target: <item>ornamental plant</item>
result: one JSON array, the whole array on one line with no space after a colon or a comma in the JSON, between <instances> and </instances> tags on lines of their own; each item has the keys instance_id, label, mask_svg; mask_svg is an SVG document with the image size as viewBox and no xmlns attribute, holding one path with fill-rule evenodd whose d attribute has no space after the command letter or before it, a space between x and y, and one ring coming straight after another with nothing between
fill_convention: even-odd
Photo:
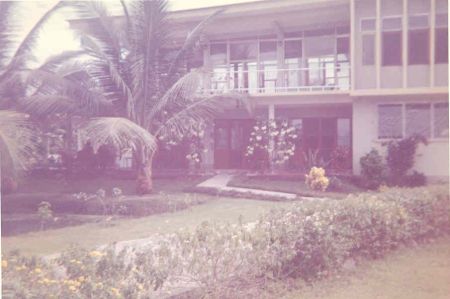
<instances>
[{"instance_id":1,"label":"ornamental plant","mask_svg":"<svg viewBox=\"0 0 450 299\"><path fill-rule=\"evenodd\" d=\"M267 157L269 163L267 164L262 163L262 168L270 168L274 165L283 165L295 154L295 143L298 137L298 133L296 128L288 124L288 121L267 120L265 121L260 121L254 126L249 139L249 144L247 147L245 155L248 157Z\"/></svg>"},{"instance_id":2,"label":"ornamental plant","mask_svg":"<svg viewBox=\"0 0 450 299\"><path fill-rule=\"evenodd\" d=\"M43 230L46 223L47 222L52 219L53 219L53 214L52 210L51 205L50 203L46 201L43 201L39 203L37 212L41 222L41 230Z\"/></svg>"},{"instance_id":3,"label":"ornamental plant","mask_svg":"<svg viewBox=\"0 0 450 299\"><path fill-rule=\"evenodd\" d=\"M305 175L305 182L308 187L313 190L321 191L325 191L330 183L329 179L325 176L325 172L324 168L312 167L309 173L310 174Z\"/></svg>"}]
</instances>

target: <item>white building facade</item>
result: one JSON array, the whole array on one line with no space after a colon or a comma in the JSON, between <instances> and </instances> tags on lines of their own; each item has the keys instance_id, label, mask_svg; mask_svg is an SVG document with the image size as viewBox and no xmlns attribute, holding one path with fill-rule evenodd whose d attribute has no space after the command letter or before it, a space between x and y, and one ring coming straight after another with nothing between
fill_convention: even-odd
<instances>
[{"instance_id":1,"label":"white building facade","mask_svg":"<svg viewBox=\"0 0 450 299\"><path fill-rule=\"evenodd\" d=\"M286 119L301 130L301 137L295 151L318 150L325 159L338 147L348 147L353 173L360 173L360 158L374 148L384 152L383 143L388 140L404 138L413 134L421 134L427 138L428 146L420 146L415 168L429 177L448 179L449 170L448 91L448 4L445 0L278 0L238 4L225 6L225 12L207 28L203 40L203 65L212 72L204 79L204 90L211 93L238 92L247 93L254 110L251 115L237 105L216 119L208 144L211 150L204 158L204 166L219 169L246 168L244 153L250 129L255 119ZM217 8L200 9L174 12L171 16L181 25L177 28L190 28ZM180 29L180 35L187 34Z\"/></svg>"}]
</instances>

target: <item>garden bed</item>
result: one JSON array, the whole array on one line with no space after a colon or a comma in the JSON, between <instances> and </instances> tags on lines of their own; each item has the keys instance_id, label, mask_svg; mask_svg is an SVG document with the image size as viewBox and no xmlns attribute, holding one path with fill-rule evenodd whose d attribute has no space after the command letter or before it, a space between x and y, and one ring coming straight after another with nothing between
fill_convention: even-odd
<instances>
[{"instance_id":1,"label":"garden bed","mask_svg":"<svg viewBox=\"0 0 450 299\"><path fill-rule=\"evenodd\" d=\"M317 191L309 189L305 183L304 176L297 176L283 177L258 175L252 176L240 175L232 178L228 185L228 186L235 187L249 188L262 190L282 192L297 194L297 195L305 197L323 197L336 198L338 199L346 197L350 193L357 193L365 191L351 183L351 178L342 177L338 178L332 177L330 186L327 191Z\"/></svg>"}]
</instances>

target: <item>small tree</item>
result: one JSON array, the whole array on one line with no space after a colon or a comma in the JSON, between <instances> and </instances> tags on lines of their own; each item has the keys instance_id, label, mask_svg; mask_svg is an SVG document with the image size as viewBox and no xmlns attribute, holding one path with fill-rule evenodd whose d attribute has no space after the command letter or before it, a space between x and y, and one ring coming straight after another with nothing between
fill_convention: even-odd
<instances>
[{"instance_id":1,"label":"small tree","mask_svg":"<svg viewBox=\"0 0 450 299\"><path fill-rule=\"evenodd\" d=\"M385 182L386 178L386 167L384 163L383 158L376 149L372 149L369 153L364 156L360 158L361 172L363 180L363 184L370 189L377 189L381 184Z\"/></svg>"},{"instance_id":2,"label":"small tree","mask_svg":"<svg viewBox=\"0 0 450 299\"><path fill-rule=\"evenodd\" d=\"M406 177L407 173L414 165L416 154L417 148L420 143L427 144L427 141L425 137L418 135L414 135L398 141L397 140L391 141L387 143L387 157L386 159L389 172L391 179L396 183L402 183Z\"/></svg>"},{"instance_id":3,"label":"small tree","mask_svg":"<svg viewBox=\"0 0 450 299\"><path fill-rule=\"evenodd\" d=\"M245 155L249 157L259 157L263 159L267 158L268 163L262 163L261 168L267 168L271 169L275 165L282 165L288 161L295 153L295 142L298 137L298 133L295 127L289 125L287 121L266 120L258 122L254 127L249 139L249 143Z\"/></svg>"},{"instance_id":4,"label":"small tree","mask_svg":"<svg viewBox=\"0 0 450 299\"><path fill-rule=\"evenodd\" d=\"M43 201L39 203L37 212L40 219L41 224L40 225L40 229L43 230L45 226L45 225L49 220L53 218L53 214L50 203L46 201Z\"/></svg>"}]
</instances>

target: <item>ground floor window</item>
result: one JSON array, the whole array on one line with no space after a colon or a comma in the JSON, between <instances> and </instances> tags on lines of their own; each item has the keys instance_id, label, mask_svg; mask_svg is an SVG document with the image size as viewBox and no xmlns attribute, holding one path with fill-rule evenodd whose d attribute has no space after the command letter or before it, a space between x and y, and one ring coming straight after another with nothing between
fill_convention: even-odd
<instances>
[{"instance_id":1,"label":"ground floor window","mask_svg":"<svg viewBox=\"0 0 450 299\"><path fill-rule=\"evenodd\" d=\"M402 138L418 134L427 138L448 138L448 112L448 103L401 103L397 104L382 104L378 105L378 139Z\"/></svg>"}]
</instances>

